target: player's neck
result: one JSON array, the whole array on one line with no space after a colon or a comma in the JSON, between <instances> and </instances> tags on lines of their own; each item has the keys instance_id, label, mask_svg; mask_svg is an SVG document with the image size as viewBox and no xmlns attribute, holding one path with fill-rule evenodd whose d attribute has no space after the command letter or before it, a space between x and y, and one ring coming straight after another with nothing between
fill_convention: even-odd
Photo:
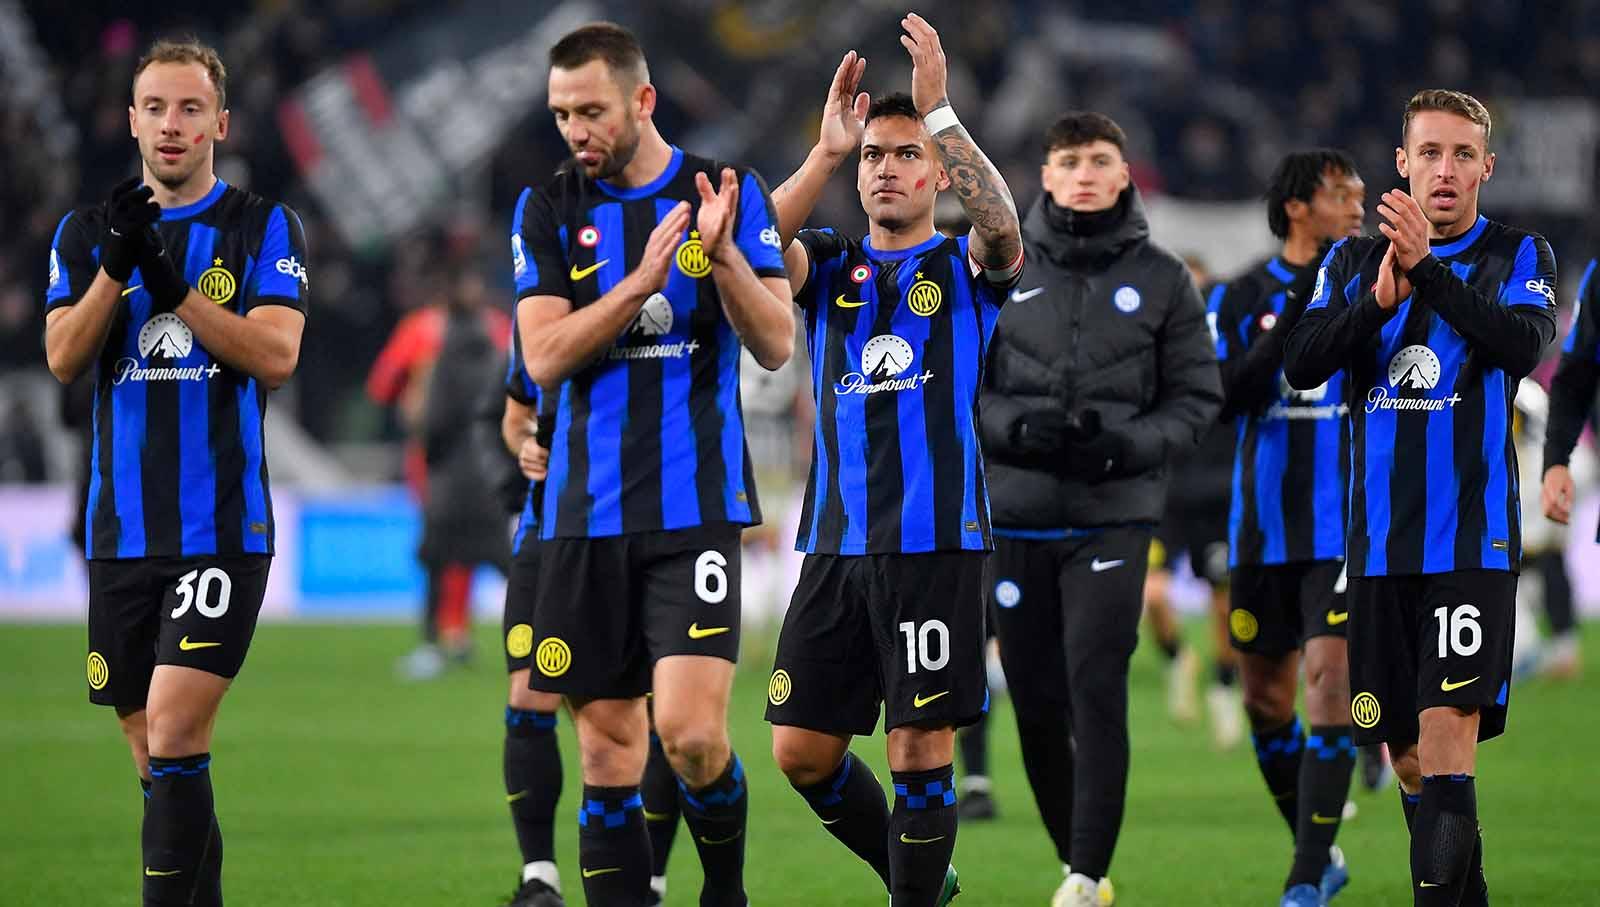
<instances>
[{"instance_id":1,"label":"player's neck","mask_svg":"<svg viewBox=\"0 0 1600 907\"><path fill-rule=\"evenodd\" d=\"M1448 240L1456 238L1470 231L1476 224L1480 214L1475 204L1462 212L1462 216L1454 222L1442 227L1429 220L1428 225L1428 237L1430 241Z\"/></svg>"},{"instance_id":2,"label":"player's neck","mask_svg":"<svg viewBox=\"0 0 1600 907\"><path fill-rule=\"evenodd\" d=\"M1310 263L1316 255L1319 245L1316 239L1307 232L1297 231L1291 228L1289 237L1285 241L1280 252L1280 258L1291 267L1300 268Z\"/></svg>"},{"instance_id":3,"label":"player's neck","mask_svg":"<svg viewBox=\"0 0 1600 907\"><path fill-rule=\"evenodd\" d=\"M635 188L648 185L661 175L670 164L673 156L672 148L664 139L651 123L641 130L638 148L630 161L614 179L607 181L624 188Z\"/></svg>"},{"instance_id":4,"label":"player's neck","mask_svg":"<svg viewBox=\"0 0 1600 907\"><path fill-rule=\"evenodd\" d=\"M208 167L202 168L176 189L169 188L163 183L157 180L146 170L144 174L144 182L153 189L153 200L163 209L181 208L195 203L206 197L215 186L217 178L212 170Z\"/></svg>"},{"instance_id":5,"label":"player's neck","mask_svg":"<svg viewBox=\"0 0 1600 907\"><path fill-rule=\"evenodd\" d=\"M892 228L869 220L869 235L872 248L878 251L888 252L912 248L930 239L936 233L931 211L927 218L901 228Z\"/></svg>"}]
</instances>

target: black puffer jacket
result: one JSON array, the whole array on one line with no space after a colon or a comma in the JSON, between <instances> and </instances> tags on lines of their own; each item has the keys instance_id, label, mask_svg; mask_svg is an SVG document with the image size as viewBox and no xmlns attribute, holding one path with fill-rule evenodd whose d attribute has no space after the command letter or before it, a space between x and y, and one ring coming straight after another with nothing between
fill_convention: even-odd
<instances>
[{"instance_id":1,"label":"black puffer jacket","mask_svg":"<svg viewBox=\"0 0 1600 907\"><path fill-rule=\"evenodd\" d=\"M1169 463L1195 446L1216 419L1222 400L1218 368L1202 300L1181 260L1148 240L1149 228L1137 190L1130 185L1113 209L1088 215L1073 214L1041 196L1024 221L1027 269L998 320L981 401L981 420L994 527L998 528L1055 529L1158 522L1163 512ZM1102 431L1114 433L1122 453L1110 474L1091 481L1068 473L1064 463L1041 462L1018 447L1018 420L1028 412L1057 407L1073 420L1103 425Z\"/></svg>"}]
</instances>

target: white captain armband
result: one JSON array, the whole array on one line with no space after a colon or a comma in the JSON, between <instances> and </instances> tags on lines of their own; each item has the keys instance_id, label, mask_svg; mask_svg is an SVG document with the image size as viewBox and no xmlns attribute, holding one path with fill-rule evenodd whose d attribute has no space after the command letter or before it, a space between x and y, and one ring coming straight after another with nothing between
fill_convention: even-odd
<instances>
[{"instance_id":1,"label":"white captain armband","mask_svg":"<svg viewBox=\"0 0 1600 907\"><path fill-rule=\"evenodd\" d=\"M953 109L949 104L937 108L923 117L924 125L930 135L936 135L945 130L960 125L959 120Z\"/></svg>"},{"instance_id":2,"label":"white captain armband","mask_svg":"<svg viewBox=\"0 0 1600 907\"><path fill-rule=\"evenodd\" d=\"M1008 287L1016 282L1019 278L1023 268L1025 256L1023 250L1019 249L1018 253L1011 263L999 268L987 268L969 253L969 260L974 276L982 276L985 281L994 286Z\"/></svg>"}]
</instances>

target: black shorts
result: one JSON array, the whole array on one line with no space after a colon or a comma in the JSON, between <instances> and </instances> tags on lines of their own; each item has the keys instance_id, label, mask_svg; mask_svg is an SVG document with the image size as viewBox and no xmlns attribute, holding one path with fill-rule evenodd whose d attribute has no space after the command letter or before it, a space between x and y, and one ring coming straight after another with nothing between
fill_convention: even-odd
<instances>
[{"instance_id":1,"label":"black shorts","mask_svg":"<svg viewBox=\"0 0 1600 907\"><path fill-rule=\"evenodd\" d=\"M1272 656L1279 656L1300 649L1308 639L1317 636L1346 637L1349 619L1344 592L1344 563L1338 559L1279 565L1241 565L1231 570L1229 625L1232 647L1240 651Z\"/></svg>"},{"instance_id":2,"label":"black shorts","mask_svg":"<svg viewBox=\"0 0 1600 907\"><path fill-rule=\"evenodd\" d=\"M512 560L508 572L502 627L508 674L532 667L533 625L539 569L540 542L530 534Z\"/></svg>"},{"instance_id":3,"label":"black shorts","mask_svg":"<svg viewBox=\"0 0 1600 907\"><path fill-rule=\"evenodd\" d=\"M536 632L530 688L581 699L641 697L651 689L654 664L663 657L700 654L737 662L740 633L740 525L717 523L685 529L596 538L559 538L540 541L533 624Z\"/></svg>"},{"instance_id":4,"label":"black shorts","mask_svg":"<svg viewBox=\"0 0 1600 907\"><path fill-rule=\"evenodd\" d=\"M1220 508L1188 511L1170 510L1156 529L1149 568L1171 570L1180 552L1187 554L1193 575L1217 586L1228 582L1228 505L1224 502Z\"/></svg>"},{"instance_id":5,"label":"black shorts","mask_svg":"<svg viewBox=\"0 0 1600 907\"><path fill-rule=\"evenodd\" d=\"M987 552L954 551L915 554L807 555L780 633L765 718L771 723L836 734L864 735L873 733L883 703L885 729L903 726L962 726L976 722L988 707L984 657L985 631L984 597Z\"/></svg>"},{"instance_id":6,"label":"black shorts","mask_svg":"<svg viewBox=\"0 0 1600 907\"><path fill-rule=\"evenodd\" d=\"M190 557L160 557L88 561L89 596L87 676L91 703L128 708L145 706L154 667L161 663L193 668L227 678L236 676L244 662L264 599L271 560L270 555L205 555Z\"/></svg>"},{"instance_id":7,"label":"black shorts","mask_svg":"<svg viewBox=\"0 0 1600 907\"><path fill-rule=\"evenodd\" d=\"M1432 707L1478 708L1480 715L1479 741L1502 734L1506 721L1511 673L1517 575L1504 571L1473 569L1440 574L1350 578L1348 591L1350 682L1356 743L1388 742L1406 744L1418 740L1419 712Z\"/></svg>"}]
</instances>

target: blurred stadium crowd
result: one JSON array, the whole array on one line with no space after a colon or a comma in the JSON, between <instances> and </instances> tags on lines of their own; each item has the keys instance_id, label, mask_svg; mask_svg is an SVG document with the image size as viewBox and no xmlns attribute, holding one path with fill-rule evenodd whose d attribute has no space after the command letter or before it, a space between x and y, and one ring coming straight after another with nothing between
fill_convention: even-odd
<instances>
[{"instance_id":1,"label":"blurred stadium crowd","mask_svg":"<svg viewBox=\"0 0 1600 907\"><path fill-rule=\"evenodd\" d=\"M868 89L900 89L910 81L895 22L904 3L691 0L541 3L480 0L449 6L403 0L258 0L250 4L0 1L1 119L11 140L0 145L0 342L6 350L0 377L43 374L41 303L49 244L57 221L70 206L98 197L137 165L125 118L132 67L139 52L156 35L185 31L217 44L230 70L231 133L216 162L222 178L292 204L305 218L312 251L313 309L297 379L273 404L334 449L397 441L403 426L362 391L367 371L398 320L449 291L434 275L464 267L481 269L493 292L509 297L509 260L503 240L517 189L559 163L565 152L543 109L544 59L531 50L496 78L528 83L502 93L532 103L486 103L478 83L443 80L430 107L414 92L398 101L434 121L433 145L449 191L422 194L403 230L360 233L338 220L340 201L307 165L328 115L305 86L326 72L366 72L397 96L433 48L490 45L548 17L613 18L637 30L655 61L661 131L685 147L753 164L774 183L797 164L814 135L818 105L840 51L854 46L869 59ZM1289 148L1328 144L1350 149L1375 195L1393 181L1392 153L1403 100L1424 84L1465 88L1491 102L1505 175L1485 193L1490 214L1544 231L1565 267L1577 267L1600 247L1600 219L1592 213L1600 116L1600 0L1541 2L1442 0L1301 2L1214 0L1127 0L1114 4L1018 0L983 5L934 0L917 6L947 34L953 100L1026 203L1037 189L1038 133L1055 114L1072 107L1106 110L1128 130L1136 179L1146 193L1206 202L1248 202L1258 195L1272 164ZM68 472L36 440L55 430L55 404L12 392L0 413L0 481L60 479ZM860 218L848 180L839 179L817 218L849 224ZM399 456L358 461L390 475L399 468ZM456 141L487 146L462 160L447 153ZM1157 237L1177 251L1197 251L1181 234Z\"/></svg>"}]
</instances>

